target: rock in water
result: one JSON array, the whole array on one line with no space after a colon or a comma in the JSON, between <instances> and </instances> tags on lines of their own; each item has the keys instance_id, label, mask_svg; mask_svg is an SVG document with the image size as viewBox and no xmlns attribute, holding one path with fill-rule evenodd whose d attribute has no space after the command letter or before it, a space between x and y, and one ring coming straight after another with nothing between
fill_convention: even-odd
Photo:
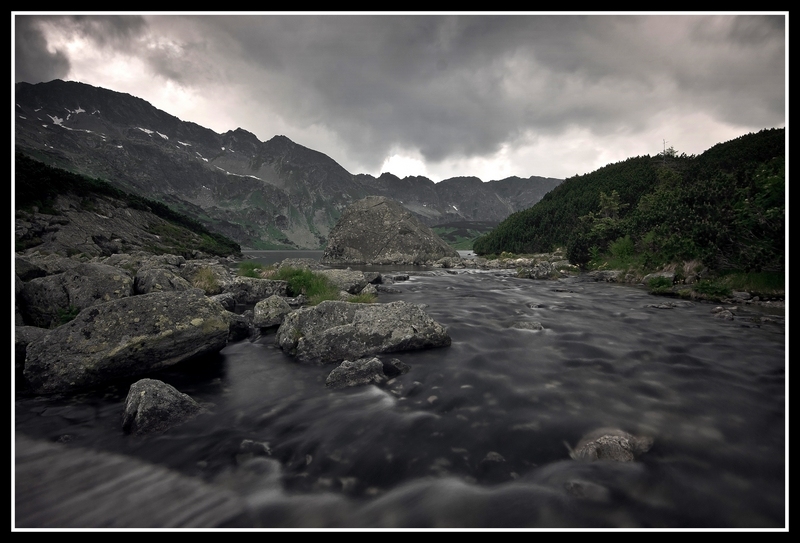
<instances>
[{"instance_id":1,"label":"rock in water","mask_svg":"<svg viewBox=\"0 0 800 543\"><path fill-rule=\"evenodd\" d=\"M284 351L294 356L300 361L321 365L357 359L378 354L449 346L452 340L444 327L427 315L421 306L403 301L386 303L363 304L340 301L324 301L315 306L300 309L287 315L276 332L276 342Z\"/></svg>"},{"instance_id":2,"label":"rock in water","mask_svg":"<svg viewBox=\"0 0 800 543\"><path fill-rule=\"evenodd\" d=\"M370 196L354 203L348 207L330 233L327 246L321 259L322 264L409 264L418 265L438 260L445 257L459 257L458 252L446 243L428 227L423 224L399 203L386 197Z\"/></svg>"},{"instance_id":3,"label":"rock in water","mask_svg":"<svg viewBox=\"0 0 800 543\"><path fill-rule=\"evenodd\" d=\"M652 447L653 439L648 437L637 437L616 428L601 428L585 435L573 449L567 445L573 459L586 461L609 460L624 462L633 461L637 456L646 452Z\"/></svg>"},{"instance_id":4,"label":"rock in water","mask_svg":"<svg viewBox=\"0 0 800 543\"><path fill-rule=\"evenodd\" d=\"M123 431L139 435L155 433L161 433L192 418L199 413L203 411L203 407L186 394L182 393L170 385L159 380L146 378L142 379L131 385L125 404L125 408L123 416Z\"/></svg>"}]
</instances>

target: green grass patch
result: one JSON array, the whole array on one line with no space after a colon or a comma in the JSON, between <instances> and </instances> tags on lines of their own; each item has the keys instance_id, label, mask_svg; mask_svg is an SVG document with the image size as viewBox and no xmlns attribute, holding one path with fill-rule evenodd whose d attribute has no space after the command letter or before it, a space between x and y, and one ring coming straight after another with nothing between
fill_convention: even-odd
<instances>
[{"instance_id":1,"label":"green grass patch","mask_svg":"<svg viewBox=\"0 0 800 543\"><path fill-rule=\"evenodd\" d=\"M283 280L287 281L287 289L289 296L297 296L301 294L307 297L311 305L316 305L322 301L327 300L336 300L339 296L339 289L325 276L306 269L301 269L289 267L281 267L273 274L271 278L277 280Z\"/></svg>"},{"instance_id":2,"label":"green grass patch","mask_svg":"<svg viewBox=\"0 0 800 543\"><path fill-rule=\"evenodd\" d=\"M672 293L672 281L666 277L656 277L648 280L647 286L650 292L650 293L663 295L664 294Z\"/></svg>"},{"instance_id":3,"label":"green grass patch","mask_svg":"<svg viewBox=\"0 0 800 543\"><path fill-rule=\"evenodd\" d=\"M260 263L252 261L244 261L239 264L238 269L238 275L243 277L260 278L264 277L264 271L269 268Z\"/></svg>"},{"instance_id":4,"label":"green grass patch","mask_svg":"<svg viewBox=\"0 0 800 543\"><path fill-rule=\"evenodd\" d=\"M732 291L731 288L723 284L716 280L702 280L693 286L694 291L702 298L714 301L719 301L730 296Z\"/></svg>"},{"instance_id":5,"label":"green grass patch","mask_svg":"<svg viewBox=\"0 0 800 543\"><path fill-rule=\"evenodd\" d=\"M360 293L350 297L348 300L353 303L373 303L377 301L377 296L372 293Z\"/></svg>"},{"instance_id":6,"label":"green grass patch","mask_svg":"<svg viewBox=\"0 0 800 543\"><path fill-rule=\"evenodd\" d=\"M202 289L207 295L216 295L223 291L218 279L211 268L204 267L197 270L192 279L191 283L193 287Z\"/></svg>"},{"instance_id":7,"label":"green grass patch","mask_svg":"<svg viewBox=\"0 0 800 543\"><path fill-rule=\"evenodd\" d=\"M730 272L722 275L717 279L717 283L722 286L731 290L741 291L745 291L755 296L766 297L784 297L785 293L785 272Z\"/></svg>"}]
</instances>

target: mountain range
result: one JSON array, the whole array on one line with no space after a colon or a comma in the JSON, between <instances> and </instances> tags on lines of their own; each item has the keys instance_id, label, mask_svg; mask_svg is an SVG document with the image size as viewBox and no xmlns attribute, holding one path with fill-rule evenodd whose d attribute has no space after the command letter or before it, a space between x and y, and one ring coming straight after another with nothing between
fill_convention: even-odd
<instances>
[{"instance_id":1,"label":"mountain range","mask_svg":"<svg viewBox=\"0 0 800 543\"><path fill-rule=\"evenodd\" d=\"M58 80L37 84L15 83L15 150L55 167L109 182L125 191L159 201L203 224L207 228L252 249L323 249L331 230L346 207L365 196L385 196L399 201L426 225L468 221L498 223L515 212L530 208L564 180L544 177L510 178L485 182L476 177L456 177L436 183L422 176L398 177L388 172L377 176L350 173L329 156L296 143L281 134L262 142L253 134L240 128L222 134L168 114L137 97L81 83Z\"/></svg>"}]
</instances>

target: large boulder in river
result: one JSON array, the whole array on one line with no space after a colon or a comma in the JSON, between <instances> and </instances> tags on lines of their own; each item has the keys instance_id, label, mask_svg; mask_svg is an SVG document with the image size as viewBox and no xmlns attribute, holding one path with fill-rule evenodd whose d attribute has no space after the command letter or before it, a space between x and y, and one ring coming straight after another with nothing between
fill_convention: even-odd
<instances>
[{"instance_id":1,"label":"large boulder in river","mask_svg":"<svg viewBox=\"0 0 800 543\"><path fill-rule=\"evenodd\" d=\"M116 378L142 375L203 355L218 352L226 345L230 326L229 312L220 304L208 299L199 288L185 291L158 292L116 300L86 308L70 322L52 330L27 345L23 375L33 391L42 394L54 393L92 387Z\"/></svg>"},{"instance_id":2,"label":"large boulder in river","mask_svg":"<svg viewBox=\"0 0 800 543\"><path fill-rule=\"evenodd\" d=\"M299 361L320 364L337 363L376 354L446 346L451 345L451 339L444 327L426 314L422 306L402 301L387 303L363 304L338 301L324 301L317 305L297 310L287 315L276 333L276 342L286 352L295 356Z\"/></svg>"},{"instance_id":3,"label":"large boulder in river","mask_svg":"<svg viewBox=\"0 0 800 543\"><path fill-rule=\"evenodd\" d=\"M384 197L370 196L352 204L347 208L328 236L328 242L321 259L321 263L331 265L354 264L413 264L417 265L436 261L445 257L459 257L458 252L447 244L428 227L423 224L398 202Z\"/></svg>"}]
</instances>

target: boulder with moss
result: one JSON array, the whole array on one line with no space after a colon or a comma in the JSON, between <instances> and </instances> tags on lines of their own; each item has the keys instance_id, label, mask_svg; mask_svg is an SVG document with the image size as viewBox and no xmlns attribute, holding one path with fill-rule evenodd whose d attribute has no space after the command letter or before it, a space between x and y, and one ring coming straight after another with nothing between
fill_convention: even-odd
<instances>
[{"instance_id":1,"label":"boulder with moss","mask_svg":"<svg viewBox=\"0 0 800 543\"><path fill-rule=\"evenodd\" d=\"M297 310L287 315L276 333L276 343L286 352L294 356L300 361L322 365L356 359L377 354L450 346L451 339L445 328L429 316L421 305L400 301L388 303L363 304L340 301L324 301L317 305Z\"/></svg>"},{"instance_id":2,"label":"boulder with moss","mask_svg":"<svg viewBox=\"0 0 800 543\"><path fill-rule=\"evenodd\" d=\"M82 311L71 321L50 331L27 345L23 374L31 389L36 393L47 394L93 387L117 378L143 375L198 357L220 351L227 344L230 327L230 313L219 304L205 296L200 289L186 291L160 292L128 297L88 307Z\"/></svg>"}]
</instances>

